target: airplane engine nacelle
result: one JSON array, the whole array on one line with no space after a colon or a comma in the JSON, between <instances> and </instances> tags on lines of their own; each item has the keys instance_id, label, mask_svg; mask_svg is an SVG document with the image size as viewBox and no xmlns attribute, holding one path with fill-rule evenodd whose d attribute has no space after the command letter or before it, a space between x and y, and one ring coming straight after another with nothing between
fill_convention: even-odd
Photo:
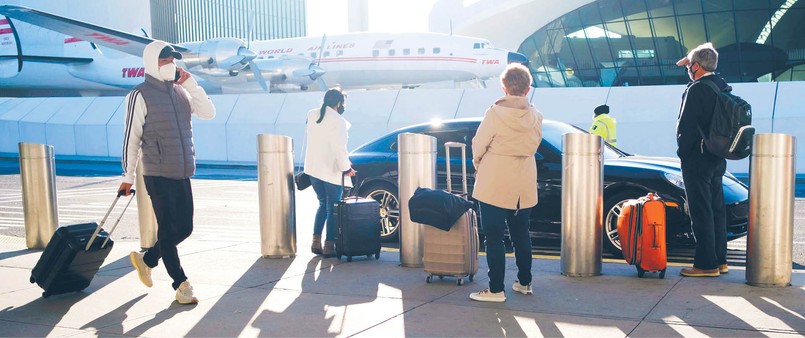
<instances>
[{"instance_id":1,"label":"airplane engine nacelle","mask_svg":"<svg viewBox=\"0 0 805 338\"><path fill-rule=\"evenodd\" d=\"M211 74L226 74L239 71L245 67L251 60L255 58L256 54L246 47L246 43L242 40L235 38L214 38L202 42L182 44L191 51L183 53L183 63L190 69L197 67L201 67L203 72Z\"/></svg>"},{"instance_id":2,"label":"airplane engine nacelle","mask_svg":"<svg viewBox=\"0 0 805 338\"><path fill-rule=\"evenodd\" d=\"M307 86L311 84L325 72L309 59L305 57L292 57L284 56L279 58L265 59L257 59L253 61L259 66L264 78L274 84L290 84L302 86Z\"/></svg>"}]
</instances>

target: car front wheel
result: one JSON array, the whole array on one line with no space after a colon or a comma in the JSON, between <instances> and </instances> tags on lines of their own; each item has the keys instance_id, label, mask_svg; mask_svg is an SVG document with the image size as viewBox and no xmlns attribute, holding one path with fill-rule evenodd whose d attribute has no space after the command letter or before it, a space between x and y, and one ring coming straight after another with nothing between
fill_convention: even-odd
<instances>
[{"instance_id":1,"label":"car front wheel","mask_svg":"<svg viewBox=\"0 0 805 338\"><path fill-rule=\"evenodd\" d=\"M635 199L645 195L644 193L633 191L624 191L613 194L610 198L606 198L605 207L605 215L603 231L603 242L605 250L618 257L622 257L622 248L619 237L617 228L618 218L622 211L623 205L630 199Z\"/></svg>"},{"instance_id":2,"label":"car front wheel","mask_svg":"<svg viewBox=\"0 0 805 338\"><path fill-rule=\"evenodd\" d=\"M381 223L381 240L384 242L390 242L398 240L399 228L400 208L397 189L386 184L378 184L365 189L364 197L373 199L380 203Z\"/></svg>"}]
</instances>

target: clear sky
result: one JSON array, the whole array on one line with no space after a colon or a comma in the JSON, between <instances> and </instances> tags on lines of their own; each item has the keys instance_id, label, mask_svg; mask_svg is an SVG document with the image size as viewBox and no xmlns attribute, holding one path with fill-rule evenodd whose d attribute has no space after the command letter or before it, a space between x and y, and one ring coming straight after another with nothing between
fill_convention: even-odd
<instances>
[{"instance_id":1,"label":"clear sky","mask_svg":"<svg viewBox=\"0 0 805 338\"><path fill-rule=\"evenodd\" d=\"M430 11L436 0L368 0L369 22L369 30L379 32L428 32L428 23ZM347 14L347 0L308 0L307 33L311 36L345 33L348 31Z\"/></svg>"}]
</instances>

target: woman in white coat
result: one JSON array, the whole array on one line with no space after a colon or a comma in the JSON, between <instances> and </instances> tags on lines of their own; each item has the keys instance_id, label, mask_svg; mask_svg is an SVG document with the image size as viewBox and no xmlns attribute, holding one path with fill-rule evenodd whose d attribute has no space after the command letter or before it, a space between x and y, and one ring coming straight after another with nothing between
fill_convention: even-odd
<instances>
[{"instance_id":1,"label":"woman in white coat","mask_svg":"<svg viewBox=\"0 0 805 338\"><path fill-rule=\"evenodd\" d=\"M356 172L351 167L347 150L348 130L351 124L342 117L345 107L345 95L338 89L330 89L325 94L322 106L308 112L306 126L307 143L305 153L304 172L311 177L311 184L318 198L319 206L314 221L314 231L311 251L316 254L322 255L326 258L335 256L336 222L334 215L334 205L341 200L343 192L342 182L347 186L351 186L351 179L342 179L343 175L354 176ZM326 224L326 235L323 248L321 241L325 222Z\"/></svg>"}]
</instances>

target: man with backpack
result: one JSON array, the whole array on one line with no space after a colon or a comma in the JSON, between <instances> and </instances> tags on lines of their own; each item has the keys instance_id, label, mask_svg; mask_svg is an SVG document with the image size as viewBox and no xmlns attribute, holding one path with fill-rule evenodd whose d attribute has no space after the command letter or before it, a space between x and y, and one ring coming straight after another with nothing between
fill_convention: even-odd
<instances>
[{"instance_id":1,"label":"man with backpack","mask_svg":"<svg viewBox=\"0 0 805 338\"><path fill-rule=\"evenodd\" d=\"M704 131L709 131L711 122L719 100L720 92L716 92L709 82L722 91L728 88L727 82L714 73L718 62L718 54L711 43L705 43L695 48L684 58L677 62L677 66L685 66L691 81L684 92L676 127L677 154L681 161L682 172L696 245L693 268L681 269L681 275L691 277L716 277L729 271L726 262L727 241L726 236L726 218L722 182L726 169L726 159L712 153L705 145Z\"/></svg>"}]
</instances>

